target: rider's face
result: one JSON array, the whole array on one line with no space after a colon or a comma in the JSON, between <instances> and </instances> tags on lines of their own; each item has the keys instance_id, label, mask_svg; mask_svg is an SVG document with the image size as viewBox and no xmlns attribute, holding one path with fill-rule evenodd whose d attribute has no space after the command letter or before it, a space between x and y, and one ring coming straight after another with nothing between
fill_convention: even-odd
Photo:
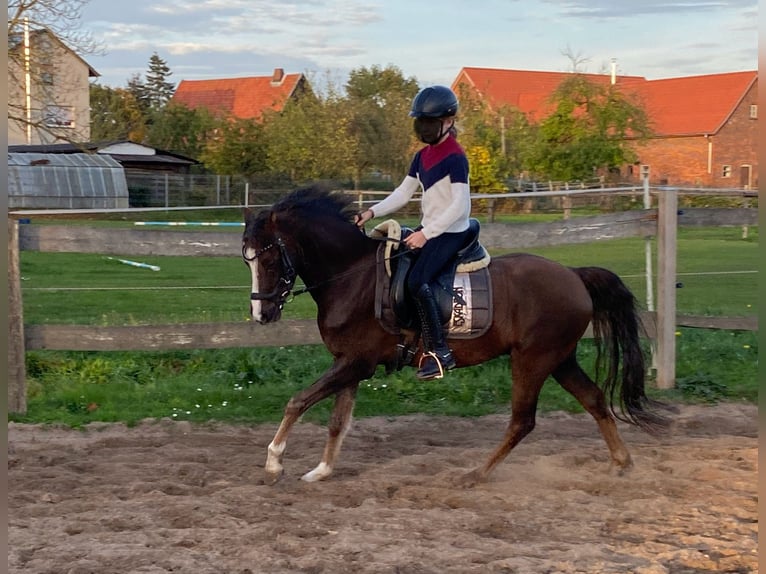
<instances>
[{"instance_id":1,"label":"rider's face","mask_svg":"<svg viewBox=\"0 0 766 574\"><path fill-rule=\"evenodd\" d=\"M414 129L418 139L424 143L431 145L438 143L448 131L452 124L452 118L431 118L422 117L414 119Z\"/></svg>"}]
</instances>

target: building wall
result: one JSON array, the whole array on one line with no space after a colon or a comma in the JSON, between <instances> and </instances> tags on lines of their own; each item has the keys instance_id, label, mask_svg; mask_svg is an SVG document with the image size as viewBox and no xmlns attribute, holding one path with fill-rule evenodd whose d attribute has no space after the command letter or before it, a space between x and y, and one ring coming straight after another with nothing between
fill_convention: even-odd
<instances>
[{"instance_id":1,"label":"building wall","mask_svg":"<svg viewBox=\"0 0 766 574\"><path fill-rule=\"evenodd\" d=\"M712 181L714 187L743 187L749 184L750 188L755 189L758 183L758 169L757 146L758 119L750 117L751 105L758 105L757 80L741 102L725 126L712 138L713 142ZM750 177L741 177L744 166L750 166ZM724 166L730 166L731 173L727 178L723 174Z\"/></svg>"},{"instance_id":2,"label":"building wall","mask_svg":"<svg viewBox=\"0 0 766 574\"><path fill-rule=\"evenodd\" d=\"M692 137L679 137L654 139L637 147L639 159L637 163L649 166L649 182L654 185L666 185L710 187L712 183L710 176L707 172L707 156L708 152L706 140L701 135ZM634 168L634 178L639 180L640 170Z\"/></svg>"},{"instance_id":3,"label":"building wall","mask_svg":"<svg viewBox=\"0 0 766 574\"><path fill-rule=\"evenodd\" d=\"M87 142L90 138L89 66L56 39L46 33L38 32L31 34L30 63L31 89L31 121L34 126L28 137L26 122L8 121L8 145L31 144L48 144L63 140L75 142ZM9 104L11 111L25 119L25 85L24 58L9 58L8 74L9 90Z\"/></svg>"}]
</instances>

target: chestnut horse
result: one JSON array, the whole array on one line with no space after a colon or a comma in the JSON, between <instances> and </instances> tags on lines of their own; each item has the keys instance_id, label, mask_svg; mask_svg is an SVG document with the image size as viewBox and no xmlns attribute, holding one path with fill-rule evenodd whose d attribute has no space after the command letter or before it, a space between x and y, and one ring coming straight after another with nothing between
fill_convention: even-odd
<instances>
[{"instance_id":1,"label":"chestnut horse","mask_svg":"<svg viewBox=\"0 0 766 574\"><path fill-rule=\"evenodd\" d=\"M494 320L486 332L477 338L449 340L458 368L476 365L502 355L510 355L512 383L511 416L504 438L485 463L455 481L468 486L484 479L534 427L539 393L549 374L594 417L619 472L631 466L631 457L616 427L615 417L650 431L661 429L668 421L651 408L657 405L644 394L645 364L639 338L640 323L634 296L616 274L599 267L570 268L541 257L525 254L495 255L489 265ZM284 303L292 294L298 276L318 306L317 324L323 341L333 358L332 366L307 388L295 394L286 405L283 419L269 447L265 467L267 483L277 482L283 471L282 460L290 430L303 413L320 401L334 394L334 405L328 426L328 438L319 464L301 478L309 483L330 477L349 427L360 381L372 377L378 365L393 366L397 361L398 336L383 328L375 316L376 252L381 242L360 231L352 222L356 209L351 197L314 187L294 191L260 213L246 209L242 253L252 275L251 319L262 324L279 321ZM575 348L591 322L598 350L597 363L604 379L599 387L578 364Z\"/></svg>"}]
</instances>

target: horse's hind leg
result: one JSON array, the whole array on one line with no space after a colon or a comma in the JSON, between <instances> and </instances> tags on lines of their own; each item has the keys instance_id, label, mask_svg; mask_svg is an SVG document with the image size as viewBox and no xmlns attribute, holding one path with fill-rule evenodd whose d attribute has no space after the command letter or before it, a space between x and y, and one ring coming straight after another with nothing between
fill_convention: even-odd
<instances>
[{"instance_id":1,"label":"horse's hind leg","mask_svg":"<svg viewBox=\"0 0 766 574\"><path fill-rule=\"evenodd\" d=\"M533 360L525 359L525 355L521 352L514 350L511 354L511 365L513 385L511 404L511 418L502 442L490 456L484 465L458 478L456 482L463 486L472 486L477 483L485 481L494 468L503 460L520 441L534 429L536 422L536 413L538 398L543 384L552 368L553 361L544 357L538 357Z\"/></svg>"},{"instance_id":2,"label":"horse's hind leg","mask_svg":"<svg viewBox=\"0 0 766 574\"><path fill-rule=\"evenodd\" d=\"M573 395L592 416L596 421L610 452L611 458L620 473L629 468L632 464L630 455L619 433L614 419L609 411L603 391L599 388L581 368L574 353L553 371L553 376L562 387Z\"/></svg>"},{"instance_id":3,"label":"horse's hind leg","mask_svg":"<svg viewBox=\"0 0 766 574\"><path fill-rule=\"evenodd\" d=\"M345 436L351 425L353 408L354 409L357 386L342 388L336 395L333 411L328 426L328 438L321 461L316 468L302 476L302 480L309 482L319 481L330 476L339 453Z\"/></svg>"}]
</instances>

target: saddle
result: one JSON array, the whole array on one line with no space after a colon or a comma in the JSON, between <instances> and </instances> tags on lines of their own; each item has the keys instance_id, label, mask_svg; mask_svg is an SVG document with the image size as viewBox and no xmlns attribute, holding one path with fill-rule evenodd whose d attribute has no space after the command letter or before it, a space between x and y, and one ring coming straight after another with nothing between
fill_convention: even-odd
<instances>
[{"instance_id":1,"label":"saddle","mask_svg":"<svg viewBox=\"0 0 766 574\"><path fill-rule=\"evenodd\" d=\"M488 268L491 257L479 241L480 226L478 220L472 218L469 223L469 233L465 243L449 266L431 286L437 300L446 338L474 338L485 334L492 322L491 295L491 285ZM402 228L395 220L389 220L377 225L370 235L379 238L385 237L390 239L378 248L375 314L384 329L393 334L401 334L402 330L419 331L419 324L413 299L406 287L406 278L419 252L411 250L401 241L416 230L406 227Z\"/></svg>"}]
</instances>

